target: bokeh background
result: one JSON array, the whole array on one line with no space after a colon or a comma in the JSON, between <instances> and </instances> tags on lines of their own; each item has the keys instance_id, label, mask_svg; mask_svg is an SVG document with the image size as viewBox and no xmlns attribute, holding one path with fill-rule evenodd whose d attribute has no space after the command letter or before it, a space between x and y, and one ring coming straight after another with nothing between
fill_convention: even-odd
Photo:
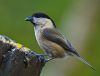
<instances>
[{"instance_id":1,"label":"bokeh background","mask_svg":"<svg viewBox=\"0 0 100 76\"><path fill-rule=\"evenodd\" d=\"M53 60L47 63L42 72L41 76L100 76L100 0L0 0L0 33L9 37L17 42L18 42L28 47L38 53L43 53L41 49L39 47L36 41L34 34L34 30L32 25L30 24L32 23L26 22L24 21L25 17L30 15L36 12L42 12L46 13L51 17L52 17L55 22L57 26L62 32L69 40L72 44L83 57L97 70L95 71L94 71L90 68L78 60L74 58L61 59Z\"/></svg>"}]
</instances>

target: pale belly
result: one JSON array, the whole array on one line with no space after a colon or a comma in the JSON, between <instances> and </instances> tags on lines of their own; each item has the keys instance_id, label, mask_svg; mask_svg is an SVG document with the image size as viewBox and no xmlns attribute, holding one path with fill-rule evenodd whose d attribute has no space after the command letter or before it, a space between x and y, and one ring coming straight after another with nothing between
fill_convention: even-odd
<instances>
[{"instance_id":1,"label":"pale belly","mask_svg":"<svg viewBox=\"0 0 100 76\"><path fill-rule=\"evenodd\" d=\"M42 37L41 36L40 32L35 32L35 34L37 41L39 45L42 49L43 51L47 53L50 57L55 58L63 58L65 55L65 51L62 47L55 43L47 40Z\"/></svg>"}]
</instances>

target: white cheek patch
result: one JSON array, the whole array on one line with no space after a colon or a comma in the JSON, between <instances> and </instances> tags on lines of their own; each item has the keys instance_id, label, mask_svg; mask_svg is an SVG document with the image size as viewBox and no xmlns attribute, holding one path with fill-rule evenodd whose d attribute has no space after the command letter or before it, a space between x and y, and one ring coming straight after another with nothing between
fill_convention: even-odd
<instances>
[{"instance_id":1,"label":"white cheek patch","mask_svg":"<svg viewBox=\"0 0 100 76\"><path fill-rule=\"evenodd\" d=\"M38 22L38 18L34 17L33 18L33 22L37 24Z\"/></svg>"},{"instance_id":2,"label":"white cheek patch","mask_svg":"<svg viewBox=\"0 0 100 76\"><path fill-rule=\"evenodd\" d=\"M46 19L47 18L39 18L33 17L33 22L37 24L42 24L43 25L47 22Z\"/></svg>"},{"instance_id":3,"label":"white cheek patch","mask_svg":"<svg viewBox=\"0 0 100 76\"><path fill-rule=\"evenodd\" d=\"M47 20L46 22L46 18L40 18L40 21L43 25L46 24Z\"/></svg>"}]
</instances>

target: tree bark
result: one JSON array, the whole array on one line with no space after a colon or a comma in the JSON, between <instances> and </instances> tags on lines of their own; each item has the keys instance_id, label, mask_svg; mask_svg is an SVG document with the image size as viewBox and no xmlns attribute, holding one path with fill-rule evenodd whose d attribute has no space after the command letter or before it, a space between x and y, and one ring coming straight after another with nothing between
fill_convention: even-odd
<instances>
[{"instance_id":1,"label":"tree bark","mask_svg":"<svg viewBox=\"0 0 100 76\"><path fill-rule=\"evenodd\" d=\"M45 65L45 61L44 57L40 56L37 56L36 53L33 52L29 49L25 47L18 48L17 45L18 44L14 42L7 37L0 35L0 76L40 76L41 71L44 65ZM32 53L34 53L34 55L29 55Z\"/></svg>"}]
</instances>

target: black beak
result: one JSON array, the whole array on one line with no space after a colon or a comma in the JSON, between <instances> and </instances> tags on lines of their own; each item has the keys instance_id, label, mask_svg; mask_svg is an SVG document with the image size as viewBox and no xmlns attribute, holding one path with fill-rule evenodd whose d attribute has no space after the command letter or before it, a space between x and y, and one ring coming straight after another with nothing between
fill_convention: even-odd
<instances>
[{"instance_id":1,"label":"black beak","mask_svg":"<svg viewBox=\"0 0 100 76\"><path fill-rule=\"evenodd\" d=\"M33 19L33 17L31 16L29 16L25 18L25 21L32 21Z\"/></svg>"}]
</instances>

